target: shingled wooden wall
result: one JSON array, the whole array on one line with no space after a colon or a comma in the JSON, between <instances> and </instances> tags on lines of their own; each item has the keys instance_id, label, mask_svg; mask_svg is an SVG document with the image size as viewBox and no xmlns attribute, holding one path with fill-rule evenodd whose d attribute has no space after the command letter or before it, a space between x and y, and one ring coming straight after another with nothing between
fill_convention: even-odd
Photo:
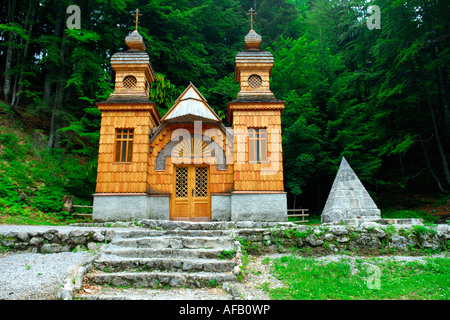
<instances>
[{"instance_id":1,"label":"shingled wooden wall","mask_svg":"<svg viewBox=\"0 0 450 320\"><path fill-rule=\"evenodd\" d=\"M284 191L283 178L282 153L281 138L281 119L280 117L282 109L277 105L272 106L265 104L256 104L240 105L233 112L234 149L235 153L234 178L234 191ZM267 128L267 163L249 163L249 145L248 128Z\"/></svg>"},{"instance_id":2,"label":"shingled wooden wall","mask_svg":"<svg viewBox=\"0 0 450 320\"><path fill-rule=\"evenodd\" d=\"M144 193L147 189L147 181L149 150L149 130L156 125L155 121L151 115L151 106L144 110L134 110L132 106L121 106L120 110L112 110L105 107L99 107L102 112L99 147L97 182L96 193ZM134 129L133 148L132 163L115 163L115 137L116 129Z\"/></svg>"}]
</instances>

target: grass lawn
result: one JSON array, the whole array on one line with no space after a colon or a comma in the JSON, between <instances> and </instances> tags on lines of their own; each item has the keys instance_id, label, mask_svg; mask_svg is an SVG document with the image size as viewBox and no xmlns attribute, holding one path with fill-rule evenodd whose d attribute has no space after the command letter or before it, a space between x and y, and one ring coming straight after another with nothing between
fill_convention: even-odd
<instances>
[{"instance_id":1,"label":"grass lawn","mask_svg":"<svg viewBox=\"0 0 450 320\"><path fill-rule=\"evenodd\" d=\"M287 256L272 260L272 271L275 277L281 280L285 286L281 288L271 288L263 286L272 299L281 300L324 300L328 299L339 300L393 299L398 300L450 300L450 258L425 258L421 261L397 261L390 258L379 258L361 257L354 259L341 259L337 261L329 261L291 256ZM264 263L269 263L269 259L265 259Z\"/></svg>"}]
</instances>

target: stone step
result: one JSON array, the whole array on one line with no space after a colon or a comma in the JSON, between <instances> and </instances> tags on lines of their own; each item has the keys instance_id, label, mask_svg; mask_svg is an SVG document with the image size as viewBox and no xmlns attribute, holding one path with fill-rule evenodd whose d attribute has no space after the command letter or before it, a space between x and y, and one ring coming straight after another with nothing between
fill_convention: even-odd
<instances>
[{"instance_id":1,"label":"stone step","mask_svg":"<svg viewBox=\"0 0 450 320\"><path fill-rule=\"evenodd\" d=\"M94 262L94 267L104 272L114 272L135 270L146 271L167 271L190 272L231 272L236 265L236 261L212 259L190 259L144 258L121 258L102 258Z\"/></svg>"},{"instance_id":2,"label":"stone step","mask_svg":"<svg viewBox=\"0 0 450 320\"><path fill-rule=\"evenodd\" d=\"M133 238L148 237L171 236L196 237L229 237L233 235L233 230L183 230L179 229L171 230L148 230L144 229L138 230L136 229L128 230L116 230L114 235L118 238Z\"/></svg>"},{"instance_id":3,"label":"stone step","mask_svg":"<svg viewBox=\"0 0 450 320\"><path fill-rule=\"evenodd\" d=\"M233 250L233 247L214 248L206 249L205 248L199 249L189 249L185 248L181 249L167 248L158 249L154 248L128 248L109 245L103 249L103 254L115 255L119 257L128 258L170 258L205 259L217 259L225 250L229 251Z\"/></svg>"},{"instance_id":4,"label":"stone step","mask_svg":"<svg viewBox=\"0 0 450 320\"><path fill-rule=\"evenodd\" d=\"M116 238L111 243L117 246L132 248L150 248L159 249L170 248L177 249L186 248L190 249L203 248L217 248L230 247L235 243L235 239L228 237L194 237L172 236L167 236L163 235L158 237L125 238Z\"/></svg>"},{"instance_id":5,"label":"stone step","mask_svg":"<svg viewBox=\"0 0 450 320\"><path fill-rule=\"evenodd\" d=\"M226 273L222 272L195 272L191 273L185 272L117 272L110 273L98 272L94 272L86 275L85 280L88 284L105 285L110 285L116 287L134 287L147 288L170 287L187 287L192 288L213 287L225 282L232 281L236 281L237 277L231 272Z\"/></svg>"},{"instance_id":6,"label":"stone step","mask_svg":"<svg viewBox=\"0 0 450 320\"><path fill-rule=\"evenodd\" d=\"M162 220L153 220L145 219L140 221L140 225L145 228L153 229L166 230L224 230L244 228L270 228L278 226L285 227L292 227L297 225L291 222L281 222L259 221L231 221L209 222L198 222L184 221Z\"/></svg>"},{"instance_id":7,"label":"stone step","mask_svg":"<svg viewBox=\"0 0 450 320\"><path fill-rule=\"evenodd\" d=\"M151 220L145 219L141 221L142 227L147 228L155 229L172 230L176 229L187 230L225 230L234 227L235 223L230 221L212 222L202 222L184 221L162 220Z\"/></svg>"},{"instance_id":8,"label":"stone step","mask_svg":"<svg viewBox=\"0 0 450 320\"><path fill-rule=\"evenodd\" d=\"M233 295L220 288L204 288L200 289L194 288L180 288L162 289L140 288L126 288L102 287L100 291L93 289L88 289L88 291L83 291L77 295L77 299L84 300L184 300L233 300Z\"/></svg>"}]
</instances>

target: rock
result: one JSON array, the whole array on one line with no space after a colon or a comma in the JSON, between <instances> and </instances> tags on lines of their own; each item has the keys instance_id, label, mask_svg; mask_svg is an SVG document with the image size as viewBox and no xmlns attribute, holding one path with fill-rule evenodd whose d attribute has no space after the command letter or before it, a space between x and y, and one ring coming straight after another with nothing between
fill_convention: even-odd
<instances>
[{"instance_id":1,"label":"rock","mask_svg":"<svg viewBox=\"0 0 450 320\"><path fill-rule=\"evenodd\" d=\"M58 292L58 299L63 300L73 300L73 293L74 287L72 282L71 279L68 279L65 284L63 288L61 288Z\"/></svg>"},{"instance_id":2,"label":"rock","mask_svg":"<svg viewBox=\"0 0 450 320\"><path fill-rule=\"evenodd\" d=\"M102 234L98 232L95 232L92 237L92 240L96 242L103 242L105 240L105 236Z\"/></svg>"},{"instance_id":3,"label":"rock","mask_svg":"<svg viewBox=\"0 0 450 320\"><path fill-rule=\"evenodd\" d=\"M78 236L74 237L71 237L71 240L74 244L79 245L85 244L87 239L85 236Z\"/></svg>"},{"instance_id":4,"label":"rock","mask_svg":"<svg viewBox=\"0 0 450 320\"><path fill-rule=\"evenodd\" d=\"M349 238L345 236L340 236L342 237L338 237L337 240L338 242L343 243L349 242L350 240Z\"/></svg>"},{"instance_id":5,"label":"rock","mask_svg":"<svg viewBox=\"0 0 450 320\"><path fill-rule=\"evenodd\" d=\"M379 227L375 227L375 229L376 233L379 238L384 238L386 235L385 231L383 230Z\"/></svg>"},{"instance_id":6,"label":"rock","mask_svg":"<svg viewBox=\"0 0 450 320\"><path fill-rule=\"evenodd\" d=\"M29 240L30 238L27 232L18 232L16 238L24 242Z\"/></svg>"},{"instance_id":7,"label":"rock","mask_svg":"<svg viewBox=\"0 0 450 320\"><path fill-rule=\"evenodd\" d=\"M330 233L327 233L324 237L325 240L329 241L333 241L334 237L334 235Z\"/></svg>"},{"instance_id":8,"label":"rock","mask_svg":"<svg viewBox=\"0 0 450 320\"><path fill-rule=\"evenodd\" d=\"M241 270L240 271L240 266L238 265L233 268L233 273L234 275L238 275L239 274Z\"/></svg>"},{"instance_id":9,"label":"rock","mask_svg":"<svg viewBox=\"0 0 450 320\"><path fill-rule=\"evenodd\" d=\"M183 241L180 239L171 239L169 242L169 246L174 249L179 249L183 248Z\"/></svg>"},{"instance_id":10,"label":"rock","mask_svg":"<svg viewBox=\"0 0 450 320\"><path fill-rule=\"evenodd\" d=\"M58 230L54 229L50 229L52 230L49 230L45 232L44 231L43 237L48 240L50 241L54 239L55 238L55 234L58 234Z\"/></svg>"},{"instance_id":11,"label":"rock","mask_svg":"<svg viewBox=\"0 0 450 320\"><path fill-rule=\"evenodd\" d=\"M57 253L62 252L61 247L59 244L52 244L44 243L41 249L42 254L43 253Z\"/></svg>"},{"instance_id":12,"label":"rock","mask_svg":"<svg viewBox=\"0 0 450 320\"><path fill-rule=\"evenodd\" d=\"M187 271L189 271L193 269L194 268L194 264L193 263L189 261L185 261L183 264L182 270Z\"/></svg>"},{"instance_id":13,"label":"rock","mask_svg":"<svg viewBox=\"0 0 450 320\"><path fill-rule=\"evenodd\" d=\"M182 287L185 282L185 280L181 277L174 277L169 280L169 285L172 287Z\"/></svg>"},{"instance_id":14,"label":"rock","mask_svg":"<svg viewBox=\"0 0 450 320\"><path fill-rule=\"evenodd\" d=\"M69 236L72 238L76 237L80 237L84 235L82 234L85 233L81 230L72 230L71 232L70 230Z\"/></svg>"},{"instance_id":15,"label":"rock","mask_svg":"<svg viewBox=\"0 0 450 320\"><path fill-rule=\"evenodd\" d=\"M319 239L316 239L315 236L311 235L308 235L305 240L307 244L311 245L309 246L315 247L319 246L323 244L323 241Z\"/></svg>"},{"instance_id":16,"label":"rock","mask_svg":"<svg viewBox=\"0 0 450 320\"><path fill-rule=\"evenodd\" d=\"M371 235L367 235L367 234L359 237L351 243L351 247L353 248L357 248L365 250L369 249L370 250L378 249L382 246L377 236Z\"/></svg>"},{"instance_id":17,"label":"rock","mask_svg":"<svg viewBox=\"0 0 450 320\"><path fill-rule=\"evenodd\" d=\"M42 244L43 244L44 240L42 237L38 236L34 236L30 241L29 244L33 246L38 246Z\"/></svg>"},{"instance_id":18,"label":"rock","mask_svg":"<svg viewBox=\"0 0 450 320\"><path fill-rule=\"evenodd\" d=\"M346 235L350 232L344 227L335 227L332 229L332 233L337 236Z\"/></svg>"},{"instance_id":19,"label":"rock","mask_svg":"<svg viewBox=\"0 0 450 320\"><path fill-rule=\"evenodd\" d=\"M27 232L29 237L32 238L38 235L38 232L36 231L30 231L28 232Z\"/></svg>"},{"instance_id":20,"label":"rock","mask_svg":"<svg viewBox=\"0 0 450 320\"><path fill-rule=\"evenodd\" d=\"M88 250L97 250L101 248L104 244L103 243L99 243L89 242L87 245Z\"/></svg>"},{"instance_id":21,"label":"rock","mask_svg":"<svg viewBox=\"0 0 450 320\"><path fill-rule=\"evenodd\" d=\"M410 245L413 245L414 243L413 241L409 240L405 237L401 236L397 234L392 234L388 246L390 247L397 248L403 250L408 250Z\"/></svg>"},{"instance_id":22,"label":"rock","mask_svg":"<svg viewBox=\"0 0 450 320\"><path fill-rule=\"evenodd\" d=\"M439 240L437 236L435 235L421 235L420 237L422 241L421 242L422 247L434 250L438 250L439 248Z\"/></svg>"},{"instance_id":23,"label":"rock","mask_svg":"<svg viewBox=\"0 0 450 320\"><path fill-rule=\"evenodd\" d=\"M112 283L115 287L125 287L129 285L128 281L125 280L120 277L117 276L113 278Z\"/></svg>"},{"instance_id":24,"label":"rock","mask_svg":"<svg viewBox=\"0 0 450 320\"><path fill-rule=\"evenodd\" d=\"M331 243L328 247L328 248L331 252L335 252L335 253L339 251L338 247L336 245L332 244Z\"/></svg>"}]
</instances>

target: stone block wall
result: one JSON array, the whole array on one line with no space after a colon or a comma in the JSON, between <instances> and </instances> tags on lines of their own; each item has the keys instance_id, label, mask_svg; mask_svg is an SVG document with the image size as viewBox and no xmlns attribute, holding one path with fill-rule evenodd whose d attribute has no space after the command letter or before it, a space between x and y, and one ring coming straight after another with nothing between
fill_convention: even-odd
<instances>
[{"instance_id":1,"label":"stone block wall","mask_svg":"<svg viewBox=\"0 0 450 320\"><path fill-rule=\"evenodd\" d=\"M425 226L421 224L381 224L373 222L367 222L362 224L352 225L334 225L285 227L260 229L241 229L236 231L236 236L241 239L241 244L253 254L268 252L288 252L292 250L320 254L328 254L344 252L372 253L376 254L402 252L414 253L421 250L442 251L450 251L450 225Z\"/></svg>"},{"instance_id":2,"label":"stone block wall","mask_svg":"<svg viewBox=\"0 0 450 320\"><path fill-rule=\"evenodd\" d=\"M80 249L96 249L100 245L107 243L115 236L114 231L110 230L80 230L76 229L69 231L62 231L55 229L49 229L44 231L29 231L9 232L5 234L0 234L0 251L8 250L15 251L24 251L36 253L49 253L70 252L77 248Z\"/></svg>"}]
</instances>

